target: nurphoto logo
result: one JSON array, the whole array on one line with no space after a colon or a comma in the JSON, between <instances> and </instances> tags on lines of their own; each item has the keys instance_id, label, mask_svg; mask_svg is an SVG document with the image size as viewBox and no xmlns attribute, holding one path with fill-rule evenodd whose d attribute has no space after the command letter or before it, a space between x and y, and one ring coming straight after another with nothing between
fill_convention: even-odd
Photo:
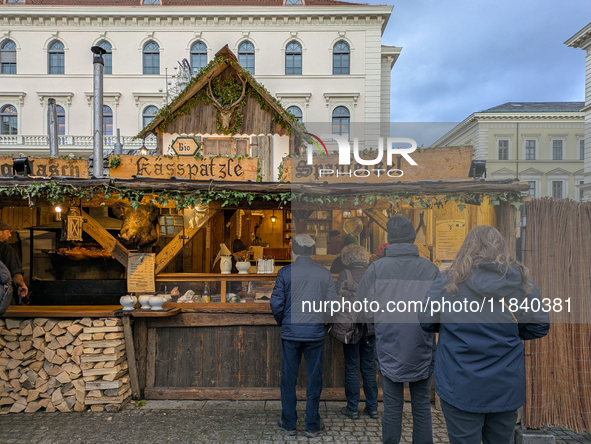
<instances>
[{"instance_id":1,"label":"nurphoto logo","mask_svg":"<svg viewBox=\"0 0 591 444\"><path fill-rule=\"evenodd\" d=\"M386 166L383 161L384 153L384 138L378 136L377 145L377 156L372 159L365 159L360 156L358 138L353 138L353 150L352 150L349 142L345 137L335 134L321 134L320 137L310 133L304 133L308 136L305 140L307 151L307 165L313 165L314 150L318 149L321 155L329 155L326 145L323 141L334 140L338 145L338 165L326 165L328 168L319 168L318 173L319 178L323 176L353 176L361 178L375 175L379 177L384 174L391 178L401 177L404 173L401 169L401 161L403 157L409 164L414 166L418 165L410 156L417 148L417 143L414 139L399 137L386 137ZM353 151L353 157L357 164L351 169L351 151ZM410 148L395 147L394 144L410 144Z\"/></svg>"}]
</instances>

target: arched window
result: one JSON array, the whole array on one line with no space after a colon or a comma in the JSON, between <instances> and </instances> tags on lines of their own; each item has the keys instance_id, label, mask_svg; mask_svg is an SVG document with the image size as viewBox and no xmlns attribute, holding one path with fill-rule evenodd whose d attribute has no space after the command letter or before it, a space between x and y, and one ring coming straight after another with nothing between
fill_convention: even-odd
<instances>
[{"instance_id":1,"label":"arched window","mask_svg":"<svg viewBox=\"0 0 591 444\"><path fill-rule=\"evenodd\" d=\"M350 115L349 110L343 106L339 106L333 110L332 117L332 133L338 135L344 136L348 141L349 139Z\"/></svg>"},{"instance_id":2,"label":"arched window","mask_svg":"<svg viewBox=\"0 0 591 444\"><path fill-rule=\"evenodd\" d=\"M105 50L107 52L103 55L104 63L104 74L112 74L112 48L111 44L107 41L103 40L104 41L99 42L98 46Z\"/></svg>"},{"instance_id":3,"label":"arched window","mask_svg":"<svg viewBox=\"0 0 591 444\"><path fill-rule=\"evenodd\" d=\"M11 40L5 40L0 46L0 72L3 74L16 74L16 44Z\"/></svg>"},{"instance_id":4,"label":"arched window","mask_svg":"<svg viewBox=\"0 0 591 444\"><path fill-rule=\"evenodd\" d=\"M143 126L144 128L153 120L156 115L159 109L155 106L149 106L144 109L142 116L142 120Z\"/></svg>"},{"instance_id":5,"label":"arched window","mask_svg":"<svg viewBox=\"0 0 591 444\"><path fill-rule=\"evenodd\" d=\"M160 5L160 1L158 0L142 0L142 5Z\"/></svg>"},{"instance_id":6,"label":"arched window","mask_svg":"<svg viewBox=\"0 0 591 444\"><path fill-rule=\"evenodd\" d=\"M0 109L0 134L5 135L15 135L18 133L17 118L17 111L15 107L11 105L6 105Z\"/></svg>"},{"instance_id":7,"label":"arched window","mask_svg":"<svg viewBox=\"0 0 591 444\"><path fill-rule=\"evenodd\" d=\"M65 65L64 46L62 42L55 40L49 45L48 50L48 74L64 74Z\"/></svg>"},{"instance_id":8,"label":"arched window","mask_svg":"<svg viewBox=\"0 0 591 444\"><path fill-rule=\"evenodd\" d=\"M333 50L333 75L350 74L350 49L348 44L343 41L339 41L334 45Z\"/></svg>"},{"instance_id":9,"label":"arched window","mask_svg":"<svg viewBox=\"0 0 591 444\"><path fill-rule=\"evenodd\" d=\"M24 3L23 0L6 0L6 4L22 4Z\"/></svg>"},{"instance_id":10,"label":"arched window","mask_svg":"<svg viewBox=\"0 0 591 444\"><path fill-rule=\"evenodd\" d=\"M286 6L303 5L303 1L301 0L285 0L285 4Z\"/></svg>"},{"instance_id":11,"label":"arched window","mask_svg":"<svg viewBox=\"0 0 591 444\"><path fill-rule=\"evenodd\" d=\"M104 105L103 108L103 135L105 136L109 136L113 135L113 114L112 109L108 106Z\"/></svg>"},{"instance_id":12,"label":"arched window","mask_svg":"<svg viewBox=\"0 0 591 444\"><path fill-rule=\"evenodd\" d=\"M286 110L295 116L299 122L302 122L303 120L303 114L300 108L296 106L291 106Z\"/></svg>"},{"instance_id":13,"label":"arched window","mask_svg":"<svg viewBox=\"0 0 591 444\"><path fill-rule=\"evenodd\" d=\"M286 75L302 75L302 49L300 43L293 41L289 42L286 48L285 58L285 71Z\"/></svg>"},{"instance_id":14,"label":"arched window","mask_svg":"<svg viewBox=\"0 0 591 444\"><path fill-rule=\"evenodd\" d=\"M254 75L255 65L255 49L253 44L249 41L244 41L239 45L238 52L238 57L240 65Z\"/></svg>"},{"instance_id":15,"label":"arched window","mask_svg":"<svg viewBox=\"0 0 591 444\"><path fill-rule=\"evenodd\" d=\"M144 46L143 53L143 74L160 74L160 62L159 58L160 54L160 50L159 46L156 42L152 41L148 41Z\"/></svg>"},{"instance_id":16,"label":"arched window","mask_svg":"<svg viewBox=\"0 0 591 444\"><path fill-rule=\"evenodd\" d=\"M190 54L191 56L191 66L193 74L195 74L201 69L207 65L207 47L202 41L197 41L192 45Z\"/></svg>"}]
</instances>

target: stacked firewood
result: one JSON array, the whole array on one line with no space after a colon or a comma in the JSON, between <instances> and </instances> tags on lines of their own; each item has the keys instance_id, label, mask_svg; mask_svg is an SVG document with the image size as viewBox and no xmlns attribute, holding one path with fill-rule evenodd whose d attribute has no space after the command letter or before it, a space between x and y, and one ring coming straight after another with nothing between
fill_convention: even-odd
<instances>
[{"instance_id":1,"label":"stacked firewood","mask_svg":"<svg viewBox=\"0 0 591 444\"><path fill-rule=\"evenodd\" d=\"M92 411L99 412L104 411L113 412L117 411L131 399L131 390L129 382L128 369L123 329L121 320L117 318L89 319L84 319L80 322L84 325L83 332L78 336L82 340L83 348L80 365L86 390L85 403Z\"/></svg>"},{"instance_id":2,"label":"stacked firewood","mask_svg":"<svg viewBox=\"0 0 591 444\"><path fill-rule=\"evenodd\" d=\"M65 412L74 411L81 412L88 408L94 411L116 411L129 401L131 396L123 330L120 319L115 318L64 320L40 318L21 320L23 319L0 319L0 413L34 412L43 409L48 412Z\"/></svg>"},{"instance_id":3,"label":"stacked firewood","mask_svg":"<svg viewBox=\"0 0 591 444\"><path fill-rule=\"evenodd\" d=\"M85 387L82 378L81 360L84 349L83 343L79 336L84 328L80 320L61 320L41 318L21 320L23 319L0 319L0 413L27 412L34 412L42 408L49 412L59 411L63 412L76 411L80 412L85 410Z\"/></svg>"}]
</instances>

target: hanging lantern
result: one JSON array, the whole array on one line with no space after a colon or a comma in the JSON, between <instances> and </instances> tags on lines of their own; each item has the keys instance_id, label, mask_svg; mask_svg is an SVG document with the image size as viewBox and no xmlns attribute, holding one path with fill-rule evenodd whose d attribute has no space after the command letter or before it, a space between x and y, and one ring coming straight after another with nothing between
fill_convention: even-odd
<instances>
[{"instance_id":1,"label":"hanging lantern","mask_svg":"<svg viewBox=\"0 0 591 444\"><path fill-rule=\"evenodd\" d=\"M67 231L66 240L71 241L83 241L83 218L80 214L80 209L73 207L71 207L68 213L67 218Z\"/></svg>"}]
</instances>

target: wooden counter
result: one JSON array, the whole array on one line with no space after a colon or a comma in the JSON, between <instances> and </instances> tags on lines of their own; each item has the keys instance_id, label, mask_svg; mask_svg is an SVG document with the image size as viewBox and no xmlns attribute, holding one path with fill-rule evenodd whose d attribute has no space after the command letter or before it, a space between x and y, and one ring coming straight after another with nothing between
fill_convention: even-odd
<instances>
[{"instance_id":1,"label":"wooden counter","mask_svg":"<svg viewBox=\"0 0 591 444\"><path fill-rule=\"evenodd\" d=\"M99 306L41 306L15 305L9 307L2 317L9 318L33 318L37 317L50 318L83 318L88 317L92 318L107 317L111 317L115 316L115 311L123 308L119 305Z\"/></svg>"}]
</instances>

